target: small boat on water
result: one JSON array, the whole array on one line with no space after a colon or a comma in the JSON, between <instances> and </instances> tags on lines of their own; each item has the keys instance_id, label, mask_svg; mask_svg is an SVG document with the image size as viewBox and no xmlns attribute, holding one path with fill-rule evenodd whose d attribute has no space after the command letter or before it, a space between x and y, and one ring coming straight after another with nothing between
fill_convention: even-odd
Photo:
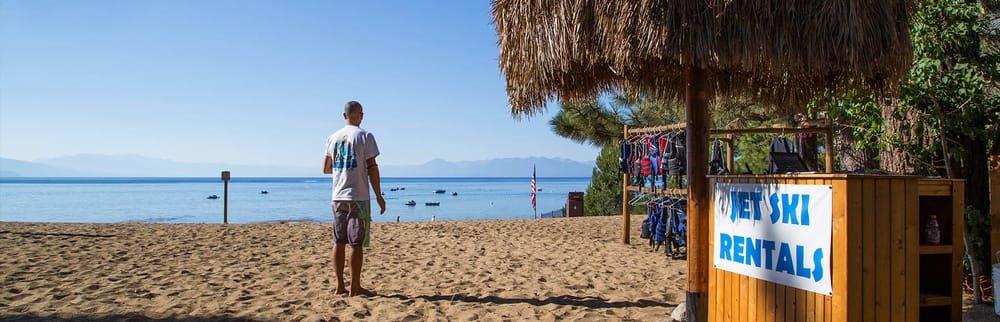
<instances>
[{"instance_id":1,"label":"small boat on water","mask_svg":"<svg viewBox=\"0 0 1000 322\"><path fill-rule=\"evenodd\" d=\"M399 187L398 189L400 190L404 190L407 188L403 187Z\"/></svg>"},{"instance_id":2,"label":"small boat on water","mask_svg":"<svg viewBox=\"0 0 1000 322\"><path fill-rule=\"evenodd\" d=\"M411 200L407 202L404 204L407 206L415 206L416 204L417 203L413 200Z\"/></svg>"},{"instance_id":3,"label":"small boat on water","mask_svg":"<svg viewBox=\"0 0 1000 322\"><path fill-rule=\"evenodd\" d=\"M207 199L212 199L212 200L221 198L217 195L213 195L215 194L208 196Z\"/></svg>"},{"instance_id":4,"label":"small boat on water","mask_svg":"<svg viewBox=\"0 0 1000 322\"><path fill-rule=\"evenodd\" d=\"M440 189L433 191L437 194L442 194L446 193L446 190Z\"/></svg>"},{"instance_id":5,"label":"small boat on water","mask_svg":"<svg viewBox=\"0 0 1000 322\"><path fill-rule=\"evenodd\" d=\"M397 188L391 188L390 191L393 192L400 190Z\"/></svg>"},{"instance_id":6,"label":"small boat on water","mask_svg":"<svg viewBox=\"0 0 1000 322\"><path fill-rule=\"evenodd\" d=\"M440 202L427 202L426 201L425 206L440 206Z\"/></svg>"},{"instance_id":7,"label":"small boat on water","mask_svg":"<svg viewBox=\"0 0 1000 322\"><path fill-rule=\"evenodd\" d=\"M458 193L456 192L454 192L450 195L454 196L458 196Z\"/></svg>"},{"instance_id":8,"label":"small boat on water","mask_svg":"<svg viewBox=\"0 0 1000 322\"><path fill-rule=\"evenodd\" d=\"M269 191L265 190L263 190L259 192L261 193L259 194L269 194Z\"/></svg>"}]
</instances>

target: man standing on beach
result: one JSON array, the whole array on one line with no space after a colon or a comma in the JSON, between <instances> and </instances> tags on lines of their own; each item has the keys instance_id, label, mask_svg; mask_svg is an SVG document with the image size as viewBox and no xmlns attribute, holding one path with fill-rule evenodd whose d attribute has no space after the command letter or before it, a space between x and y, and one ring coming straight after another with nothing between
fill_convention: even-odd
<instances>
[{"instance_id":1,"label":"man standing on beach","mask_svg":"<svg viewBox=\"0 0 1000 322\"><path fill-rule=\"evenodd\" d=\"M355 101L350 101L345 104L343 115L347 125L327 138L324 150L325 154L323 174L332 174L332 206L334 218L334 236L335 242L334 263L337 280L336 294L348 294L349 296L370 295L369 291L361 287L361 275L363 260L363 248L369 245L371 214L369 188L369 179L382 215L385 211L385 203L380 186L380 176L375 158L380 154L373 135L359 127L363 118L363 112L361 104ZM343 276L345 261L345 245L350 245L351 251L350 257L351 285L349 292L345 287Z\"/></svg>"}]
</instances>

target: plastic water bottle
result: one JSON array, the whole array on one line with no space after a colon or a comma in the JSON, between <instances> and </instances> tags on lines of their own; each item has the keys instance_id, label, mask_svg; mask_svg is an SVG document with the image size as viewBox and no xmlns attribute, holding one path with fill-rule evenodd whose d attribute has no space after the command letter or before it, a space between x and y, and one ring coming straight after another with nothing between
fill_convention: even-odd
<instances>
[{"instance_id":1,"label":"plastic water bottle","mask_svg":"<svg viewBox=\"0 0 1000 322\"><path fill-rule=\"evenodd\" d=\"M926 224L925 229L925 240L926 244L935 245L940 244L941 240L941 234L939 224L937 220L936 215L930 215Z\"/></svg>"}]
</instances>

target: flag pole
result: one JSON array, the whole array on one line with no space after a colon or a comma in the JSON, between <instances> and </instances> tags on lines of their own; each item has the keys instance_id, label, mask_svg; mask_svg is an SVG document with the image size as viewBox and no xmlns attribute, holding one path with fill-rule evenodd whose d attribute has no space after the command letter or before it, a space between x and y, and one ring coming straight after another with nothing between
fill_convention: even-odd
<instances>
[{"instance_id":1,"label":"flag pole","mask_svg":"<svg viewBox=\"0 0 1000 322\"><path fill-rule=\"evenodd\" d=\"M531 182L532 182L531 186L532 190L532 203L534 215L534 219L538 220L537 207L537 166L533 162L533 173Z\"/></svg>"}]
</instances>

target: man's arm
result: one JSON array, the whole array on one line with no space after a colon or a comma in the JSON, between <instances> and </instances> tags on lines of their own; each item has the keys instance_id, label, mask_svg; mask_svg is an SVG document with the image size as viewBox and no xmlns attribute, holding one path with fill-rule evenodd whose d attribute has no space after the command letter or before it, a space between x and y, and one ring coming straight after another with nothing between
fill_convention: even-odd
<instances>
[{"instance_id":1,"label":"man's arm","mask_svg":"<svg viewBox=\"0 0 1000 322\"><path fill-rule=\"evenodd\" d=\"M324 162L323 171L324 174L332 174L332 157L328 155L325 158Z\"/></svg>"},{"instance_id":2,"label":"man's arm","mask_svg":"<svg viewBox=\"0 0 1000 322\"><path fill-rule=\"evenodd\" d=\"M378 204L380 208L380 214L385 214L385 202L384 198L382 194L380 183L380 174L378 166L374 157L367 159L366 163L367 163L368 174L371 185L376 195L376 199Z\"/></svg>"},{"instance_id":3,"label":"man's arm","mask_svg":"<svg viewBox=\"0 0 1000 322\"><path fill-rule=\"evenodd\" d=\"M323 174L333 174L333 169L332 167L333 163L333 157L336 153L336 151L332 151L333 155L331 155L331 141L329 137L324 145L324 151L325 155L323 169Z\"/></svg>"}]
</instances>

